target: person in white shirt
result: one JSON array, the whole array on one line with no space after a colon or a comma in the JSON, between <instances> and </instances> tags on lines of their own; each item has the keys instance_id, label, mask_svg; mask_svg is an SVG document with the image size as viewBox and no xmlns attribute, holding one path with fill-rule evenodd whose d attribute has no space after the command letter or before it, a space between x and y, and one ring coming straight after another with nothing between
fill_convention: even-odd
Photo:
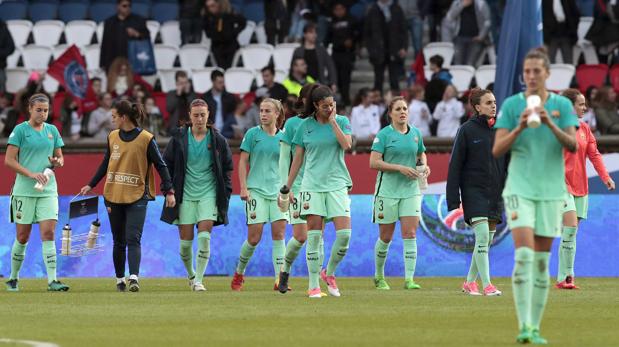
<instances>
[{"instance_id":1,"label":"person in white shirt","mask_svg":"<svg viewBox=\"0 0 619 347\"><path fill-rule=\"evenodd\" d=\"M99 108L98 108L92 112L88 120L87 131L93 138L100 139L106 139L110 131L114 129L114 126L112 122L112 113L111 109L113 104L113 99L111 93L107 92L102 94L99 100Z\"/></svg>"},{"instance_id":2,"label":"person in white shirt","mask_svg":"<svg viewBox=\"0 0 619 347\"><path fill-rule=\"evenodd\" d=\"M379 109L377 105L372 104L370 96L370 88L361 88L357 94L355 102L356 106L352 108L351 117L352 134L356 140L373 140L375 136L380 130L380 116Z\"/></svg>"},{"instance_id":3,"label":"person in white shirt","mask_svg":"<svg viewBox=\"0 0 619 347\"><path fill-rule=\"evenodd\" d=\"M409 125L413 126L419 129L423 137L431 136L430 127L432 120L432 115L427 104L424 102L425 94L425 89L419 85L413 85L410 89L411 102L409 106Z\"/></svg>"},{"instance_id":4,"label":"person in white shirt","mask_svg":"<svg viewBox=\"0 0 619 347\"><path fill-rule=\"evenodd\" d=\"M460 125L460 121L465 112L463 104L456 98L457 94L457 90L452 84L446 87L443 96L443 100L438 103L434 111L433 118L439 122L438 126L437 135L439 137L449 137L454 138Z\"/></svg>"}]
</instances>

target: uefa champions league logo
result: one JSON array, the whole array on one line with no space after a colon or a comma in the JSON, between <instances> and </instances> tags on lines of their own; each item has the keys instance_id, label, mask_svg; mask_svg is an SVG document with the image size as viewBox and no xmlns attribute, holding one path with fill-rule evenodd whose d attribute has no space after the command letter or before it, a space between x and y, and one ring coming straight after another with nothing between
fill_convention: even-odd
<instances>
[{"instance_id":1,"label":"uefa champions league logo","mask_svg":"<svg viewBox=\"0 0 619 347\"><path fill-rule=\"evenodd\" d=\"M85 98L86 96L89 80L85 68L76 61L72 61L64 68L64 79L68 88L70 93L80 98Z\"/></svg>"},{"instance_id":2,"label":"uefa champions league logo","mask_svg":"<svg viewBox=\"0 0 619 347\"><path fill-rule=\"evenodd\" d=\"M461 209L455 210L451 212L447 211L447 205L445 195L425 195L422 201L422 211L420 219L420 226L424 233L434 242L440 246L448 249L463 252L472 252L475 244L475 238L473 230L465 225L464 215ZM491 246L499 243L510 233L506 223L506 218L504 214L502 223L497 225L496 232Z\"/></svg>"}]
</instances>

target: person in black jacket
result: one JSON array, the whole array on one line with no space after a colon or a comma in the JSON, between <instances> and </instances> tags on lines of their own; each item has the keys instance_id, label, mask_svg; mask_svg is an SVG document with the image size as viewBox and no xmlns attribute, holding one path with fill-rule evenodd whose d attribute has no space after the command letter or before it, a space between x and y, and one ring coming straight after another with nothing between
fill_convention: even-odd
<instances>
[{"instance_id":1,"label":"person in black jacket","mask_svg":"<svg viewBox=\"0 0 619 347\"><path fill-rule=\"evenodd\" d=\"M549 56L552 63L556 63L556 55L559 48L561 51L563 63L568 64L573 64L573 59L572 48L578 39L577 33L580 17L580 13L575 0L543 0L542 3L543 27L543 35L544 43L549 47Z\"/></svg>"},{"instance_id":2,"label":"person in black jacket","mask_svg":"<svg viewBox=\"0 0 619 347\"><path fill-rule=\"evenodd\" d=\"M206 291L202 281L210 256L210 239L213 226L228 224L227 211L232 190L231 177L233 166L231 151L225 138L208 123L209 109L205 101L201 99L196 99L191 102L189 115L192 126L177 128L166 148L163 156L171 174L177 204L172 207L164 207L160 219L166 223L178 225L180 237L180 255L187 271L190 286L193 291ZM196 269L193 268L193 253L194 225L197 229L198 253L195 258Z\"/></svg>"},{"instance_id":3,"label":"person in black jacket","mask_svg":"<svg viewBox=\"0 0 619 347\"><path fill-rule=\"evenodd\" d=\"M14 42L6 24L4 21L0 20L0 93L4 93L6 89L5 87L6 81L6 76L5 69L7 65L7 58L14 52L15 48Z\"/></svg>"},{"instance_id":4,"label":"person in black jacket","mask_svg":"<svg viewBox=\"0 0 619 347\"><path fill-rule=\"evenodd\" d=\"M214 70L211 74L212 88L204 94L203 98L208 105L208 108L212 115L208 120L209 124L213 124L221 133L225 137L229 139L234 137L234 130L232 125L236 124L236 120L234 114L235 109L237 105L237 100L235 96L225 90L225 85L223 72L219 70Z\"/></svg>"},{"instance_id":5,"label":"person in black jacket","mask_svg":"<svg viewBox=\"0 0 619 347\"><path fill-rule=\"evenodd\" d=\"M496 229L496 225L501 222L503 209L501 195L506 174L505 166L503 158L495 159L492 154L492 149L495 131L493 127L496 117L496 103L494 95L489 91L476 88L471 91L469 102L475 112L474 116L461 126L456 136L449 165L447 184L447 197L448 211L459 209L461 196L465 222L473 227L475 234L475 245L469 273L463 285L462 290L471 295L481 295L477 287L476 279L478 272L481 278L484 290L484 295L501 295L500 291L490 282L488 252Z\"/></svg>"},{"instance_id":6,"label":"person in black jacket","mask_svg":"<svg viewBox=\"0 0 619 347\"><path fill-rule=\"evenodd\" d=\"M131 0L117 0L117 14L106 19L104 23L104 27L100 53L100 67L107 71L116 57L128 57L128 41L131 39L149 39L149 32L146 26L146 20L142 17L136 14L131 13Z\"/></svg>"},{"instance_id":7,"label":"person in black jacket","mask_svg":"<svg viewBox=\"0 0 619 347\"><path fill-rule=\"evenodd\" d=\"M246 19L241 15L232 12L228 1L218 0L206 0L206 13L203 26L207 37L211 39L211 49L215 58L217 65L224 69L231 67L233 58L235 53L239 47L237 40L237 36L246 27Z\"/></svg>"}]
</instances>

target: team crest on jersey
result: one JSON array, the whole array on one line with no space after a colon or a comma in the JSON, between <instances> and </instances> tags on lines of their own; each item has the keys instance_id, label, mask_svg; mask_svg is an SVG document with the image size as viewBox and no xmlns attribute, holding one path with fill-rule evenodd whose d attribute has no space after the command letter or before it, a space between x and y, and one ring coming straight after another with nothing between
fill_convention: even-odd
<instances>
[{"instance_id":1,"label":"team crest on jersey","mask_svg":"<svg viewBox=\"0 0 619 347\"><path fill-rule=\"evenodd\" d=\"M21 212L17 212L16 215L16 219L21 219L22 217L22 213Z\"/></svg>"},{"instance_id":2,"label":"team crest on jersey","mask_svg":"<svg viewBox=\"0 0 619 347\"><path fill-rule=\"evenodd\" d=\"M53 135L50 133L47 135L48 139L52 140L53 139Z\"/></svg>"},{"instance_id":3,"label":"team crest on jersey","mask_svg":"<svg viewBox=\"0 0 619 347\"><path fill-rule=\"evenodd\" d=\"M300 213L297 211L296 210L293 214L293 218L298 219L300 217Z\"/></svg>"},{"instance_id":4,"label":"team crest on jersey","mask_svg":"<svg viewBox=\"0 0 619 347\"><path fill-rule=\"evenodd\" d=\"M586 135L583 133L581 133L580 136L582 140L586 140Z\"/></svg>"},{"instance_id":5,"label":"team crest on jersey","mask_svg":"<svg viewBox=\"0 0 619 347\"><path fill-rule=\"evenodd\" d=\"M557 110L553 110L551 113L552 117L557 118L561 117L560 116L560 112Z\"/></svg>"},{"instance_id":6,"label":"team crest on jersey","mask_svg":"<svg viewBox=\"0 0 619 347\"><path fill-rule=\"evenodd\" d=\"M250 218L252 219L256 219L256 213L255 212L251 212L250 214Z\"/></svg>"},{"instance_id":7,"label":"team crest on jersey","mask_svg":"<svg viewBox=\"0 0 619 347\"><path fill-rule=\"evenodd\" d=\"M382 219L380 220L384 219L384 214L383 213L379 213L378 215L378 219Z\"/></svg>"},{"instance_id":8,"label":"team crest on jersey","mask_svg":"<svg viewBox=\"0 0 619 347\"><path fill-rule=\"evenodd\" d=\"M307 202L303 204L303 209L305 210L309 210L310 207L309 202L308 204Z\"/></svg>"},{"instance_id":9,"label":"team crest on jersey","mask_svg":"<svg viewBox=\"0 0 619 347\"><path fill-rule=\"evenodd\" d=\"M511 220L514 221L518 219L518 215L516 211L513 211L511 214Z\"/></svg>"},{"instance_id":10,"label":"team crest on jersey","mask_svg":"<svg viewBox=\"0 0 619 347\"><path fill-rule=\"evenodd\" d=\"M415 136L414 138L414 142L418 143L419 139L418 136Z\"/></svg>"}]
</instances>

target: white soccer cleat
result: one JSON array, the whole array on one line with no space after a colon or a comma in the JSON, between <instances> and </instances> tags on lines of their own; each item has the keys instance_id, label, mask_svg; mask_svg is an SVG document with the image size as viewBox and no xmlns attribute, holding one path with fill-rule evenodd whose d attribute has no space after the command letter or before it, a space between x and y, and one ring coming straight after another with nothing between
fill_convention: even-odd
<instances>
[{"instance_id":1,"label":"white soccer cleat","mask_svg":"<svg viewBox=\"0 0 619 347\"><path fill-rule=\"evenodd\" d=\"M202 283L196 282L192 285L192 290L195 291L206 291L206 290L205 286Z\"/></svg>"}]
</instances>

